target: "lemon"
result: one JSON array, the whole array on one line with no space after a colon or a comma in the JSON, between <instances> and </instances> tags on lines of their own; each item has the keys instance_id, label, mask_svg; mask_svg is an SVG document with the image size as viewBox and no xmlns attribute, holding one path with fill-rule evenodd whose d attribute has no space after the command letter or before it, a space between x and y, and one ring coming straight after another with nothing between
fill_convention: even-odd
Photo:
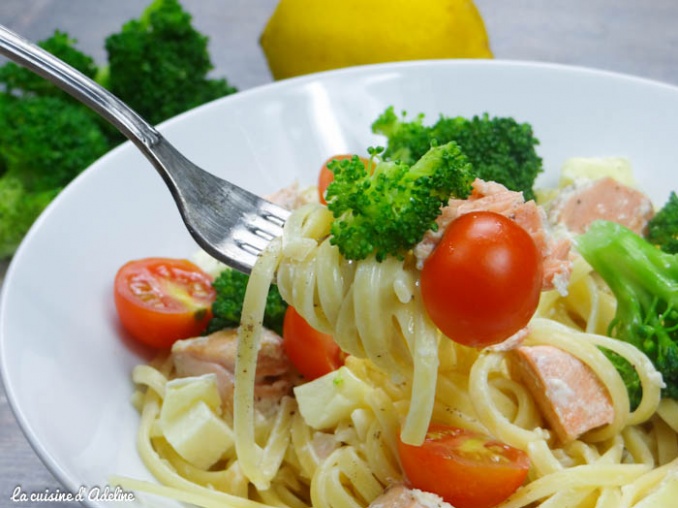
<instances>
[{"instance_id":1,"label":"lemon","mask_svg":"<svg viewBox=\"0 0 678 508\"><path fill-rule=\"evenodd\" d=\"M350 66L391 61L450 58L492 58L488 37L482 17L472 0L280 0L261 35L260 42L273 77L279 79L320 71Z\"/></svg>"}]
</instances>

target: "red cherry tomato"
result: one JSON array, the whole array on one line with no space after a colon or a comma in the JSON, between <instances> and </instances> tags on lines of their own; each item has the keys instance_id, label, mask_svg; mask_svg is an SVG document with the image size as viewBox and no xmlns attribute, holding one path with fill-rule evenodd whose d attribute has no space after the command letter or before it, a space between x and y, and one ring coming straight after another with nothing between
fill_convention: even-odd
<instances>
[{"instance_id":1,"label":"red cherry tomato","mask_svg":"<svg viewBox=\"0 0 678 508\"><path fill-rule=\"evenodd\" d=\"M283 347L287 355L296 368L306 379L310 381L339 368L344 362L345 355L330 335L318 331L309 325L307 321L290 305L286 311L283 323Z\"/></svg>"},{"instance_id":2,"label":"red cherry tomato","mask_svg":"<svg viewBox=\"0 0 678 508\"><path fill-rule=\"evenodd\" d=\"M326 204L325 196L327 188L334 178L334 174L327 166L332 160L344 160L353 158L353 154L338 154L327 159L321 168L318 177L318 192L320 201L322 204ZM360 157L360 159L367 168L370 161L364 157Z\"/></svg>"},{"instance_id":3,"label":"red cherry tomato","mask_svg":"<svg viewBox=\"0 0 678 508\"><path fill-rule=\"evenodd\" d=\"M429 429L423 444L419 447L398 442L398 447L400 459L407 481L411 487L437 494L457 508L490 508L505 500L523 484L529 469L529 458L525 452L479 433L454 427L434 424Z\"/></svg>"},{"instance_id":4,"label":"red cherry tomato","mask_svg":"<svg viewBox=\"0 0 678 508\"><path fill-rule=\"evenodd\" d=\"M424 304L431 319L446 336L462 344L478 347L499 343L526 326L537 308L541 291L543 267L540 253L535 243L527 231L510 219L493 212L478 211L462 215L451 223L443 234L443 238L425 262L421 274L421 287Z\"/></svg>"},{"instance_id":5,"label":"red cherry tomato","mask_svg":"<svg viewBox=\"0 0 678 508\"><path fill-rule=\"evenodd\" d=\"M189 260L161 258L147 258L128 262L120 268L116 275L114 285L114 296L117 312L122 325L134 338L147 345L158 348L168 348L177 340L201 335L211 318L211 306L215 298L215 292L212 286L212 278Z\"/></svg>"}]
</instances>

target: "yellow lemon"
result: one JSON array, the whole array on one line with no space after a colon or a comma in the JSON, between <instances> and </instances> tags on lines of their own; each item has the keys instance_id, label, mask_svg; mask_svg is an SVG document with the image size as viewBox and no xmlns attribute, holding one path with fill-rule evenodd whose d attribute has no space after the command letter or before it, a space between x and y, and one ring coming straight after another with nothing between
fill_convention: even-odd
<instances>
[{"instance_id":1,"label":"yellow lemon","mask_svg":"<svg viewBox=\"0 0 678 508\"><path fill-rule=\"evenodd\" d=\"M492 58L488 37L482 17L472 0L280 0L261 36L260 42L273 77L279 79L325 70L350 66L391 61L449 58Z\"/></svg>"}]
</instances>

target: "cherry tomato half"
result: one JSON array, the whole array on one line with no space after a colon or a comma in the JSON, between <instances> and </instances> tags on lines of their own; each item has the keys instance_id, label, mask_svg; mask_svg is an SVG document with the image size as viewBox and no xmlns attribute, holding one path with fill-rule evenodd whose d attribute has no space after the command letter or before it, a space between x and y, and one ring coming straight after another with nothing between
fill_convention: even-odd
<instances>
[{"instance_id":1,"label":"cherry tomato half","mask_svg":"<svg viewBox=\"0 0 678 508\"><path fill-rule=\"evenodd\" d=\"M505 500L523 484L529 469L529 458L525 452L484 435L472 431L444 425L432 424L422 445L416 446L405 444L399 441L398 449L401 462L407 481L411 487L437 494L457 508L490 508Z\"/></svg>"},{"instance_id":2,"label":"cherry tomato half","mask_svg":"<svg viewBox=\"0 0 678 508\"><path fill-rule=\"evenodd\" d=\"M289 306L286 311L283 323L283 347L290 360L301 374L310 381L339 368L344 362L345 355L330 335L320 332L312 327L293 307Z\"/></svg>"},{"instance_id":3,"label":"cherry tomato half","mask_svg":"<svg viewBox=\"0 0 678 508\"><path fill-rule=\"evenodd\" d=\"M425 307L432 320L445 335L455 341L470 346L481 347L499 343L526 326L537 308L541 291L543 267L540 253L535 243L527 231L510 219L494 212L479 211L462 215L453 221L447 228L441 240L424 264L421 274L421 289Z\"/></svg>"},{"instance_id":4,"label":"cherry tomato half","mask_svg":"<svg viewBox=\"0 0 678 508\"><path fill-rule=\"evenodd\" d=\"M338 154L327 159L321 168L318 177L318 192L320 201L322 204L326 204L325 196L327 188L334 178L334 173L327 167L330 162L334 160L343 160L350 159L355 155L351 154ZM360 157L360 159L367 168L370 161L364 157Z\"/></svg>"},{"instance_id":5,"label":"cherry tomato half","mask_svg":"<svg viewBox=\"0 0 678 508\"><path fill-rule=\"evenodd\" d=\"M134 338L147 345L158 348L168 348L177 340L197 336L203 332L211 317L211 306L215 298L215 291L212 286L212 278L189 260L161 258L147 258L128 262L120 268L115 277L114 288L115 305L122 325Z\"/></svg>"}]
</instances>

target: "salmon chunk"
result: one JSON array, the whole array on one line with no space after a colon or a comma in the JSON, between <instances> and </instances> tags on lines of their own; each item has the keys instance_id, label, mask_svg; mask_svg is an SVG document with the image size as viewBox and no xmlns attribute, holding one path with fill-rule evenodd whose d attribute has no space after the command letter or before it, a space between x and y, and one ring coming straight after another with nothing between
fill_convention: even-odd
<instances>
[{"instance_id":1,"label":"salmon chunk","mask_svg":"<svg viewBox=\"0 0 678 508\"><path fill-rule=\"evenodd\" d=\"M513 375L524 383L534 398L544 417L561 442L566 443L574 440L588 431L610 423L614 420L614 409L608 392L599 379L587 365L573 355L556 347L547 345L521 346L511 351L511 364Z\"/></svg>"},{"instance_id":2,"label":"salmon chunk","mask_svg":"<svg viewBox=\"0 0 678 508\"><path fill-rule=\"evenodd\" d=\"M383 494L374 500L369 506L369 508L455 508L435 494L430 493L415 489L410 489L401 484L396 484L386 489Z\"/></svg>"},{"instance_id":3,"label":"salmon chunk","mask_svg":"<svg viewBox=\"0 0 678 508\"><path fill-rule=\"evenodd\" d=\"M616 222L640 234L644 233L648 223L654 214L654 208L650 198L640 191L624 184L610 177L605 177L598 179L577 182L563 189L553 201L549 208L549 218L553 223L566 225L567 229L575 233L583 233L593 221L600 219Z\"/></svg>"},{"instance_id":4,"label":"salmon chunk","mask_svg":"<svg viewBox=\"0 0 678 508\"><path fill-rule=\"evenodd\" d=\"M230 411L232 409L238 334L236 329L226 329L209 335L178 341L172 346L172 357L177 377L198 376L211 373L216 375L219 390L224 408ZM282 347L282 338L274 332L263 328L258 357L255 384L255 398L262 408L266 405L273 406L285 395L290 395L297 376Z\"/></svg>"},{"instance_id":5,"label":"salmon chunk","mask_svg":"<svg viewBox=\"0 0 678 508\"><path fill-rule=\"evenodd\" d=\"M294 210L313 202L318 202L318 195L317 188L313 187L309 187L301 188L298 182L294 182L286 187L284 187L266 196L266 199L288 210Z\"/></svg>"}]
</instances>

